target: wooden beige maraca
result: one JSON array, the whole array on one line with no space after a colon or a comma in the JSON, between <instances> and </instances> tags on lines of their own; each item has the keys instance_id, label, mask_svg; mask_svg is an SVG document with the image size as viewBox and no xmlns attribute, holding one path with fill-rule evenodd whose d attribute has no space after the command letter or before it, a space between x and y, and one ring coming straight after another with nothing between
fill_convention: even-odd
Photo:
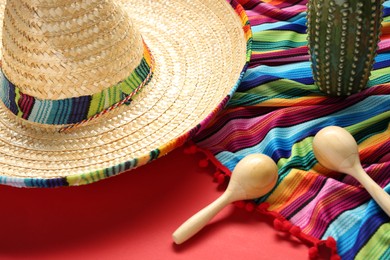
<instances>
[{"instance_id":1,"label":"wooden beige maraca","mask_svg":"<svg viewBox=\"0 0 390 260\"><path fill-rule=\"evenodd\" d=\"M383 210L390 216L390 195L383 190L380 186L371 179L362 167L360 162L357 143L349 132L340 127L334 126L329 126L319 131L315 136L313 142L313 150L316 157L320 164L329 169L347 174L352 176L358 180Z\"/></svg>"},{"instance_id":2,"label":"wooden beige maraca","mask_svg":"<svg viewBox=\"0 0 390 260\"><path fill-rule=\"evenodd\" d=\"M245 157L238 163L233 171L229 184L225 192L216 200L194 215L180 226L173 234L173 239L176 244L181 244L194 235L199 231L219 212L227 205L238 200L244 200L257 198L262 196L269 192L275 185L278 177L278 169L274 161L268 156L261 154L252 154Z\"/></svg>"}]
</instances>

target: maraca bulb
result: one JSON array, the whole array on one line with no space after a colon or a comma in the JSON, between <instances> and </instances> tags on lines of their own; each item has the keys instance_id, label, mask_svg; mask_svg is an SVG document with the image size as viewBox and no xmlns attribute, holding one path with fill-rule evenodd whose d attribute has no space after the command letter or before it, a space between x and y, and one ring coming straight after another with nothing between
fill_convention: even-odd
<instances>
[{"instance_id":1,"label":"maraca bulb","mask_svg":"<svg viewBox=\"0 0 390 260\"><path fill-rule=\"evenodd\" d=\"M358 147L355 140L349 132L342 128L337 126L330 126L322 129L316 134L313 140L313 151L316 157L320 164L329 169L342 172L353 167L357 163L359 163Z\"/></svg>"},{"instance_id":2,"label":"maraca bulb","mask_svg":"<svg viewBox=\"0 0 390 260\"><path fill-rule=\"evenodd\" d=\"M238 200L244 200L257 198L262 196L269 192L274 186L278 177L278 169L274 161L266 155L260 154L252 154L245 157L238 163L233 171L229 184L225 192L216 200L191 217L185 222L173 233L172 238L176 244L181 244L194 235L200 230L221 210L228 204Z\"/></svg>"},{"instance_id":3,"label":"maraca bulb","mask_svg":"<svg viewBox=\"0 0 390 260\"><path fill-rule=\"evenodd\" d=\"M231 179L227 188L227 191L231 192L237 196L237 200L244 200L257 198L262 196L269 192L270 190L269 186L272 185L271 189L276 183L278 176L278 169L274 161L269 157L263 154L252 154L243 158L236 166L232 174Z\"/></svg>"},{"instance_id":4,"label":"maraca bulb","mask_svg":"<svg viewBox=\"0 0 390 260\"><path fill-rule=\"evenodd\" d=\"M316 157L320 164L329 169L345 173L354 177L361 183L387 215L390 216L390 195L383 190L379 185L372 180L362 167L360 162L357 144L353 137L347 131L340 127L334 126L330 126L319 131L313 139L313 150Z\"/></svg>"}]
</instances>

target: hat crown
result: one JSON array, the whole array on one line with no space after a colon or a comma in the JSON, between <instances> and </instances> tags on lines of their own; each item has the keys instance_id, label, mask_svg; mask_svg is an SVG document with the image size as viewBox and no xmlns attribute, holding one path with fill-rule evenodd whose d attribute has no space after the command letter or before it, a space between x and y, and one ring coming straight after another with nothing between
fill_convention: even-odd
<instances>
[{"instance_id":1,"label":"hat crown","mask_svg":"<svg viewBox=\"0 0 390 260\"><path fill-rule=\"evenodd\" d=\"M2 69L7 78L25 94L41 99L62 99L90 95L97 93L125 79L139 64L143 56L143 44L141 36L125 13L111 0L19 0L7 2L4 19L3 32Z\"/></svg>"}]
</instances>

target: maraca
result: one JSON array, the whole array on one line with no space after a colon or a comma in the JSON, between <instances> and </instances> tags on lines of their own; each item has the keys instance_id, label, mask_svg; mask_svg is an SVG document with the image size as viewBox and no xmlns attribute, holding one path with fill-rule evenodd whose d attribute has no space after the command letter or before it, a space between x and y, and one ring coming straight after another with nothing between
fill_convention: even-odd
<instances>
[{"instance_id":1,"label":"maraca","mask_svg":"<svg viewBox=\"0 0 390 260\"><path fill-rule=\"evenodd\" d=\"M278 169L274 161L268 156L261 154L252 154L245 157L237 164L232 173L230 181L226 190L219 198L194 215L180 226L173 234L173 239L176 244L181 244L201 230L213 217L227 205L235 201L242 200L252 199L260 197L266 194L275 186L278 176Z\"/></svg>"},{"instance_id":2,"label":"maraca","mask_svg":"<svg viewBox=\"0 0 390 260\"><path fill-rule=\"evenodd\" d=\"M365 188L382 209L390 216L390 195L383 190L380 186L371 179L362 167L360 162L357 143L349 132L340 127L334 126L329 126L319 131L315 136L313 142L313 148L314 154L320 164L329 169L350 175L357 179Z\"/></svg>"}]
</instances>

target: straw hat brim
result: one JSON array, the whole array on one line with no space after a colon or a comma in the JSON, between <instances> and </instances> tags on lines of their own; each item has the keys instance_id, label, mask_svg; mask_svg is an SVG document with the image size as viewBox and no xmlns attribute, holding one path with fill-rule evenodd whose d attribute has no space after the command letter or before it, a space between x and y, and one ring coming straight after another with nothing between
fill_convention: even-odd
<instances>
[{"instance_id":1,"label":"straw hat brim","mask_svg":"<svg viewBox=\"0 0 390 260\"><path fill-rule=\"evenodd\" d=\"M139 29L155 60L155 71L152 79L130 105L124 105L105 115L89 123L61 133L53 128L39 127L35 124L16 117L1 103L0 108L0 183L8 185L26 187L50 187L80 185L94 182L142 165L162 156L182 144L203 128L217 112L221 110L237 87L246 68L250 54L250 31L245 14L239 5L233 4L235 10L224 0L204 0L200 1L188 0L151 1L122 0L117 2L128 12L134 23ZM5 0L0 0L2 19Z\"/></svg>"}]
</instances>

